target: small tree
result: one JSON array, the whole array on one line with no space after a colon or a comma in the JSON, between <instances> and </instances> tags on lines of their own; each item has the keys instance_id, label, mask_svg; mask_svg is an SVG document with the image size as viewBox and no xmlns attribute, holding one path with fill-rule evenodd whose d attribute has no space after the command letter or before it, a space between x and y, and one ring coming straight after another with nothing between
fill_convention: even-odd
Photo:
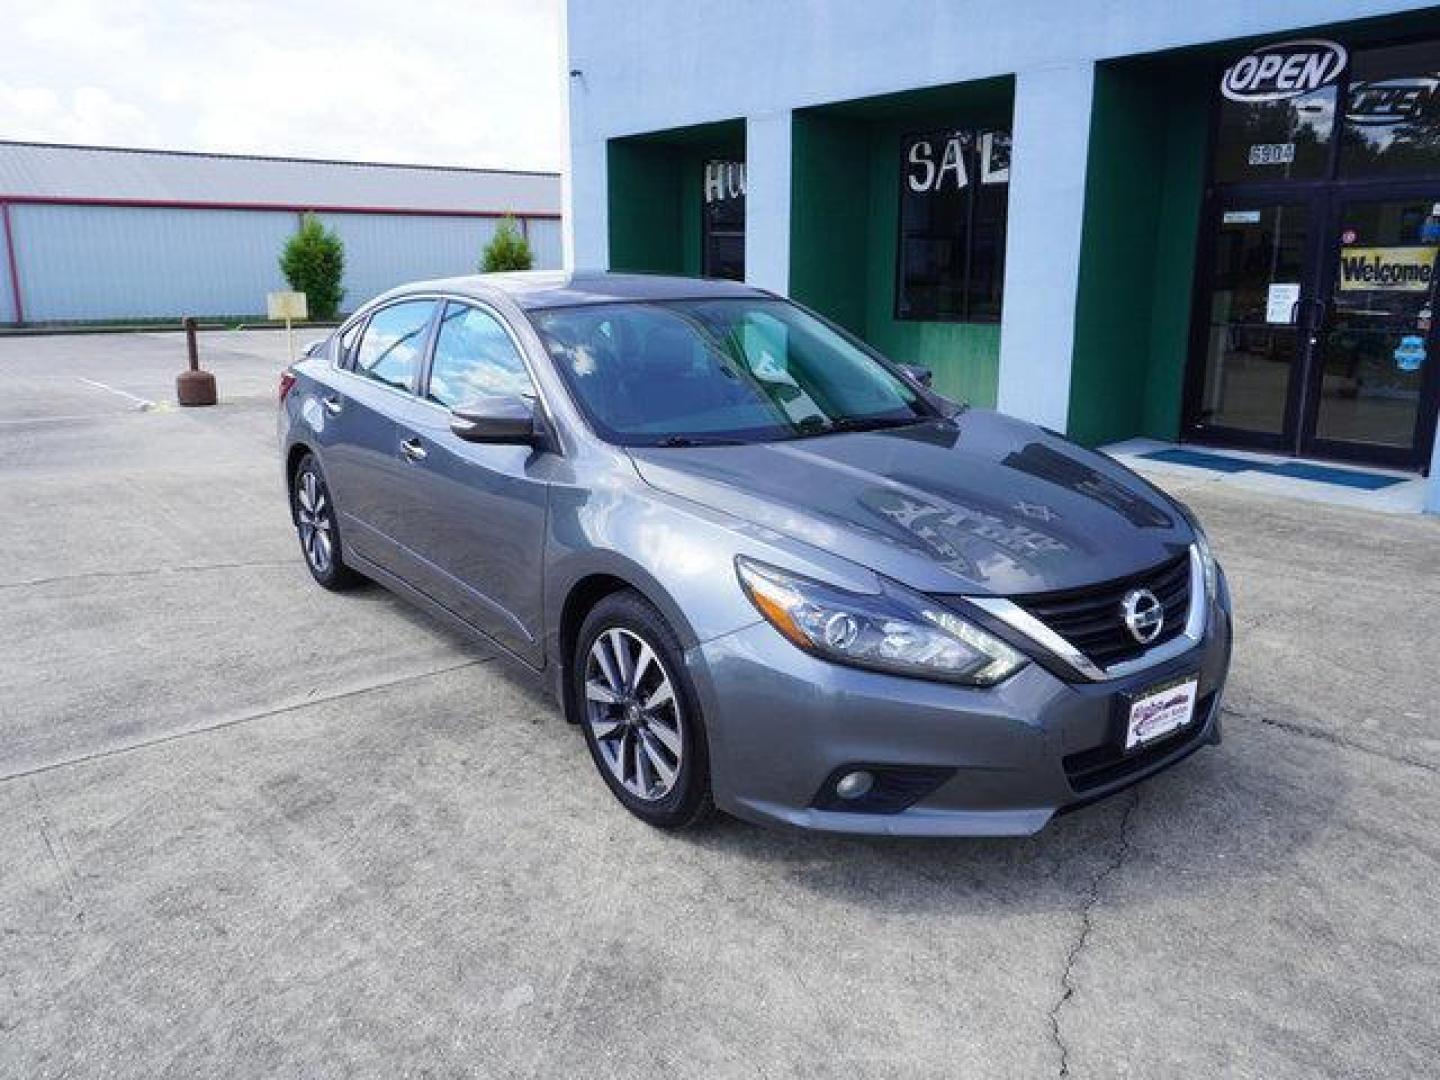
<instances>
[{"instance_id":1,"label":"small tree","mask_svg":"<svg viewBox=\"0 0 1440 1080\"><path fill-rule=\"evenodd\" d=\"M292 289L306 294L310 318L323 319L334 318L344 294L341 284L344 271L344 256L343 243L334 231L326 229L315 215L306 213L302 219L299 229L287 240L279 259L280 269Z\"/></svg>"},{"instance_id":2,"label":"small tree","mask_svg":"<svg viewBox=\"0 0 1440 1080\"><path fill-rule=\"evenodd\" d=\"M514 218L507 215L499 224L492 238L484 248L481 272L521 271L533 269L533 254L528 242Z\"/></svg>"}]
</instances>

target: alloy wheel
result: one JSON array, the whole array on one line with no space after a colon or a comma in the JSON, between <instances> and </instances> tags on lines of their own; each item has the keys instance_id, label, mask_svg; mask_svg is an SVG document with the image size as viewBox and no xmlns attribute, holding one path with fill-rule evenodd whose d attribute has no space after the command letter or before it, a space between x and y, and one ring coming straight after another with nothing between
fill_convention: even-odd
<instances>
[{"instance_id":1,"label":"alloy wheel","mask_svg":"<svg viewBox=\"0 0 1440 1080\"><path fill-rule=\"evenodd\" d=\"M684 755L683 718L671 677L654 648L633 631L614 626L599 633L591 647L585 669L586 720L603 759L612 774L631 795L650 802L662 799L673 789L680 774Z\"/></svg>"},{"instance_id":2,"label":"alloy wheel","mask_svg":"<svg viewBox=\"0 0 1440 1080\"><path fill-rule=\"evenodd\" d=\"M307 469L296 478L296 518L302 548L311 567L317 574L323 575L329 572L333 562L334 538L334 526L330 501L323 481L312 471Z\"/></svg>"}]
</instances>

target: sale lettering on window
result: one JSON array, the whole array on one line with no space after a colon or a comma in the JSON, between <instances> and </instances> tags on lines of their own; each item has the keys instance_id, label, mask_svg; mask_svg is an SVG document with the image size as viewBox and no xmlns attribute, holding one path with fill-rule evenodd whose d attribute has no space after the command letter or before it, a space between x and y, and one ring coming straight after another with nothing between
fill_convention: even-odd
<instances>
[{"instance_id":1,"label":"sale lettering on window","mask_svg":"<svg viewBox=\"0 0 1440 1080\"><path fill-rule=\"evenodd\" d=\"M1010 132L1004 130L956 128L914 134L901 141L900 235L896 281L896 318L908 320L994 322L1000 319L1001 308L1011 146Z\"/></svg>"}]
</instances>

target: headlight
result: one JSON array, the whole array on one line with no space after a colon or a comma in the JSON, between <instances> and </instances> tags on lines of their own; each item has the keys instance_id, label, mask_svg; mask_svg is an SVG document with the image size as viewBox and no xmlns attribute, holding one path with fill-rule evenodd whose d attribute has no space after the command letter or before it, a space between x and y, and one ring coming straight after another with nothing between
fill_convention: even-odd
<instances>
[{"instance_id":1,"label":"headlight","mask_svg":"<svg viewBox=\"0 0 1440 1080\"><path fill-rule=\"evenodd\" d=\"M1192 511L1178 500L1176 504L1191 527L1195 537L1194 543L1201 557L1205 588L1207 599L1214 601L1218 592L1218 566L1205 531Z\"/></svg>"},{"instance_id":2,"label":"headlight","mask_svg":"<svg viewBox=\"0 0 1440 1080\"><path fill-rule=\"evenodd\" d=\"M839 663L893 673L952 681L975 686L991 686L1008 678L1027 662L1025 656L978 626L916 594L889 585L877 594L861 594L816 582L740 556L735 560L740 583L757 610L783 635L801 649Z\"/></svg>"}]
</instances>

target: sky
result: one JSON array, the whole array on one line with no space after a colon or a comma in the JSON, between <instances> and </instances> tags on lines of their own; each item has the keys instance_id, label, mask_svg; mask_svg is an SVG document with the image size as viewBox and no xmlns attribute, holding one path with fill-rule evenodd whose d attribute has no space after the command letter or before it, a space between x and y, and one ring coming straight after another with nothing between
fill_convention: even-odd
<instances>
[{"instance_id":1,"label":"sky","mask_svg":"<svg viewBox=\"0 0 1440 1080\"><path fill-rule=\"evenodd\" d=\"M564 166L562 0L356 0L315 2L147 0L0 0L5 60L0 66L0 139L558 171Z\"/></svg>"}]
</instances>

